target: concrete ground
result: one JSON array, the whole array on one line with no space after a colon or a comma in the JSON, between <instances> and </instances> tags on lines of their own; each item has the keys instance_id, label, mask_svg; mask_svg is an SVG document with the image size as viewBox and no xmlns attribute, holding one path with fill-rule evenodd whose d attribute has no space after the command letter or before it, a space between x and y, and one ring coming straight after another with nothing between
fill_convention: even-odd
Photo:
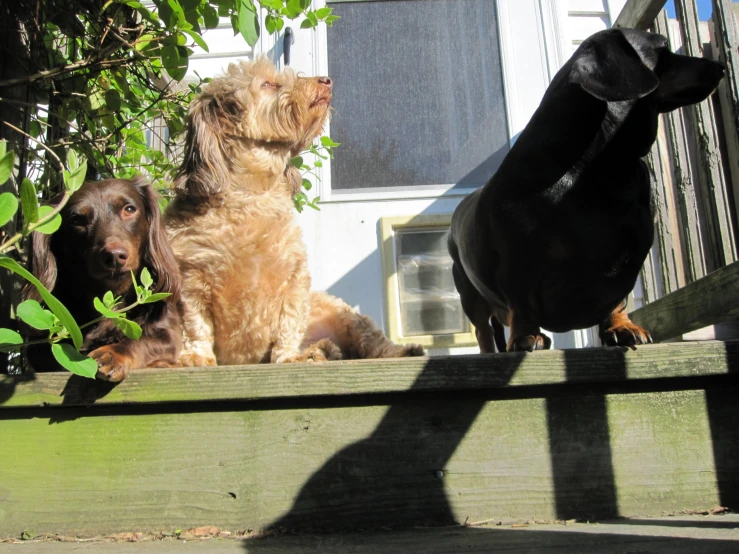
<instances>
[{"instance_id":1,"label":"concrete ground","mask_svg":"<svg viewBox=\"0 0 739 554\"><path fill-rule=\"evenodd\" d=\"M624 554L682 554L739 553L739 514L705 516L676 516L661 518L628 519L592 524L583 523L431 528L396 531L317 535L287 535L245 539L219 538L188 540L167 539L132 542L111 542L105 539L87 540L83 542L31 541L0 543L0 554L94 553L107 554L169 554L173 553L220 554L368 554L372 553L433 554L452 553L457 554L499 552L514 554L523 552L577 554L581 553Z\"/></svg>"}]
</instances>

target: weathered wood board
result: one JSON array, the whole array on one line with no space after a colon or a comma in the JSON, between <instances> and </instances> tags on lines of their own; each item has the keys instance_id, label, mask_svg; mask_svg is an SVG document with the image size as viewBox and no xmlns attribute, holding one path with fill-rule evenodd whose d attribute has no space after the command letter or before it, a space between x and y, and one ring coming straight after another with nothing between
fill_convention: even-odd
<instances>
[{"instance_id":1,"label":"weathered wood board","mask_svg":"<svg viewBox=\"0 0 739 554\"><path fill-rule=\"evenodd\" d=\"M631 515L651 515L739 503L739 377L739 343L656 345L630 351L607 349L456 358L469 361L469 381L453 363L447 376L429 360L397 360L384 366L377 362L317 365L311 368L260 366L211 370L226 399L220 401L201 371L152 370L139 372L92 406L41 406L45 399L58 399L63 386L61 375L47 374L5 390L0 422L0 537L19 535L23 531L92 535L125 531L166 531L208 524L228 529L302 528L355 529L425 525L494 519L589 519ZM477 374L506 370L507 378L527 381L513 386ZM550 362L556 378L536 381L530 371L544 372L543 361ZM153 398L166 382L174 389L170 397ZM247 375L260 373L267 378L260 389ZM335 392L321 395L312 379ZM612 356L609 373L597 368ZM350 372L374 367L374 376ZM563 384L560 370L575 381ZM327 371L333 370L338 380L332 385ZM586 378L589 364L595 377Z\"/></svg>"}]
</instances>

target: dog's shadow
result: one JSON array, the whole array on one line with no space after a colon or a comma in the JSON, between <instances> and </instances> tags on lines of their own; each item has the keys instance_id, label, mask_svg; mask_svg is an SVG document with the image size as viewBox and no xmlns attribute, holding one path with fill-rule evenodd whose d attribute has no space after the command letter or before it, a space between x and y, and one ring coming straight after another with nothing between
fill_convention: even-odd
<instances>
[{"instance_id":1,"label":"dog's shadow","mask_svg":"<svg viewBox=\"0 0 739 554\"><path fill-rule=\"evenodd\" d=\"M49 419L49 424L61 423L78 419L84 413L79 410L71 410L63 408L70 408L89 407L93 405L100 399L108 395L118 384L100 380L86 378L78 375L72 374L66 383L60 395L63 399L60 407L52 411L52 415Z\"/></svg>"}]
</instances>

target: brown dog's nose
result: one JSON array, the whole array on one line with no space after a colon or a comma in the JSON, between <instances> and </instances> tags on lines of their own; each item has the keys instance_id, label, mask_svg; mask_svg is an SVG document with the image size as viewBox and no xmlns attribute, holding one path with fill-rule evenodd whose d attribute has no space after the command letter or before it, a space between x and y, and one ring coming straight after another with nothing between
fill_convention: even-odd
<instances>
[{"instance_id":1,"label":"brown dog's nose","mask_svg":"<svg viewBox=\"0 0 739 554\"><path fill-rule=\"evenodd\" d=\"M113 244L109 245L106 245L101 253L101 259L103 266L108 269L115 270L124 267L128 260L129 254L126 248L120 244Z\"/></svg>"},{"instance_id":2,"label":"brown dog's nose","mask_svg":"<svg viewBox=\"0 0 739 554\"><path fill-rule=\"evenodd\" d=\"M319 83L324 85L330 89L331 87L332 89L332 80L328 77L319 77L318 80Z\"/></svg>"}]
</instances>

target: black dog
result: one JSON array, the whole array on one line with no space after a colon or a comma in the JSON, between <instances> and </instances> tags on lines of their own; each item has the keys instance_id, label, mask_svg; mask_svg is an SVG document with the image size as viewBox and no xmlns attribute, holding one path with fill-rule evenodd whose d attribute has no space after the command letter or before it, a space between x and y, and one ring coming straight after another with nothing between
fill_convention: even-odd
<instances>
[{"instance_id":1,"label":"black dog","mask_svg":"<svg viewBox=\"0 0 739 554\"><path fill-rule=\"evenodd\" d=\"M84 338L83 350L98 362L98 377L115 382L123 380L134 367L174 367L181 346L182 334L177 305L179 299L180 281L178 267L163 228L157 195L151 186L140 180L109 179L95 182L87 182L74 193L62 211L62 227L51 236L35 232L32 238L32 272L69 310L80 325L95 319L101 315L93 308L93 298L102 296L109 290L122 297L121 306L131 305L136 298L131 275L132 270L137 276L145 266L153 277L155 292L169 292L171 296L162 301L138 306L127 313L128 318L141 326L143 332L139 341L128 339L112 320L106 320L82 329ZM37 370L59 369L46 345L29 348L28 355L31 365ZM24 291L26 297L40 300L35 288L29 286Z\"/></svg>"},{"instance_id":2,"label":"black dog","mask_svg":"<svg viewBox=\"0 0 739 554\"><path fill-rule=\"evenodd\" d=\"M633 288L653 240L653 209L651 203L651 175L641 158L647 154L656 137L659 114L704 100L716 87L723 75L723 66L708 60L671 54L664 36L630 29L610 29L586 39L552 81L540 105L497 171L486 185L464 199L454 213L449 238L449 250L454 262L453 275L465 312L475 326L481 353L506 349L502 323L511 327L507 350L532 350L549 348L551 342L539 329L562 332L599 325L601 340L608 345L652 342L648 332L631 322L624 312L623 300Z\"/></svg>"}]
</instances>

